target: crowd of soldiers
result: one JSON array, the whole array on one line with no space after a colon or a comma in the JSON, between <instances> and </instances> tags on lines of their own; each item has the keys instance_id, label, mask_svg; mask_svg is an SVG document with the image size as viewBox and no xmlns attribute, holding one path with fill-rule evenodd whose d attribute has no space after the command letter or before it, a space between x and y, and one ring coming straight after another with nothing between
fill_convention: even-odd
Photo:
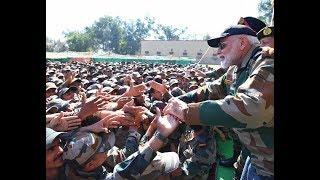
<instances>
[{"instance_id":1,"label":"crowd of soldiers","mask_svg":"<svg viewBox=\"0 0 320 180\"><path fill-rule=\"evenodd\" d=\"M46 179L214 179L216 164L218 163L223 166L235 168L236 172L234 179L273 179L274 174L273 125L274 114L273 103L274 74L273 67L274 59L273 26L268 26L257 18L247 17L240 19L238 23L229 27L218 37L208 40L208 45L218 49L217 55L221 61L221 68L214 69L209 66L194 64L184 66L171 64L129 63L93 63L47 61L46 85ZM234 140L233 156L227 159L218 155L215 134L224 139L228 137Z\"/></svg>"}]
</instances>

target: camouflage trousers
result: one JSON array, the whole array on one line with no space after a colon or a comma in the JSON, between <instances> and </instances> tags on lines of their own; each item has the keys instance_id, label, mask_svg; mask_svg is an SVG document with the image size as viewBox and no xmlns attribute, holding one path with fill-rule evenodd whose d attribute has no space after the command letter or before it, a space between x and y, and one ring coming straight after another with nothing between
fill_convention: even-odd
<instances>
[{"instance_id":1,"label":"camouflage trousers","mask_svg":"<svg viewBox=\"0 0 320 180\"><path fill-rule=\"evenodd\" d=\"M164 152L166 153L157 152L157 154L155 157L147 167L143 173L142 173L140 178L138 179L141 180L153 180L158 179L159 176L163 175L167 175L179 167L179 162L180 164L179 158L177 153L173 152Z\"/></svg>"}]
</instances>

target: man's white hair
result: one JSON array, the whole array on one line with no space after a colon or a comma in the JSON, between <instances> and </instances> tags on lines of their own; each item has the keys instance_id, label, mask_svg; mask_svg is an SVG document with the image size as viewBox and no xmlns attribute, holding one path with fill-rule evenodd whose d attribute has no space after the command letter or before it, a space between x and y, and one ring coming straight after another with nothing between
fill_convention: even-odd
<instances>
[{"instance_id":1,"label":"man's white hair","mask_svg":"<svg viewBox=\"0 0 320 180\"><path fill-rule=\"evenodd\" d=\"M248 35L242 35L247 38L250 45L259 44L260 44L260 43L257 37L252 36Z\"/></svg>"},{"instance_id":2,"label":"man's white hair","mask_svg":"<svg viewBox=\"0 0 320 180\"><path fill-rule=\"evenodd\" d=\"M242 35L236 35L234 36L242 37L246 38L248 41L250 45L260 44L260 43L257 37L254 36L241 34Z\"/></svg>"}]
</instances>

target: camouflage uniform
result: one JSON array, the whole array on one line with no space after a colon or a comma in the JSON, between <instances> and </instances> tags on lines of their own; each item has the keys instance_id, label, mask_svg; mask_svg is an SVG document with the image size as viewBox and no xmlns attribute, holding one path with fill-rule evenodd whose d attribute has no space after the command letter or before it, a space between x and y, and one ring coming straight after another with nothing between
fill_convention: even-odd
<instances>
[{"instance_id":1,"label":"camouflage uniform","mask_svg":"<svg viewBox=\"0 0 320 180\"><path fill-rule=\"evenodd\" d=\"M273 140L274 130L273 126L274 120L274 108L273 104L274 86L274 59L266 57L262 58L261 53L261 49L258 45L254 45L243 59L240 69L236 66L231 66L223 76L209 84L205 86L179 97L182 100L188 103L188 108L185 112L185 123L190 124L217 125L233 128L245 148L249 150L253 167L257 168L257 174L264 176L273 176L274 153L273 146ZM198 103L190 103L192 102L200 102Z\"/></svg>"},{"instance_id":2,"label":"camouflage uniform","mask_svg":"<svg viewBox=\"0 0 320 180\"><path fill-rule=\"evenodd\" d=\"M125 126L122 126L118 127L115 131L115 140L116 138L115 146L119 148L123 148L125 146L126 138L124 137L128 137L129 133L129 128Z\"/></svg>"},{"instance_id":3,"label":"camouflage uniform","mask_svg":"<svg viewBox=\"0 0 320 180\"><path fill-rule=\"evenodd\" d=\"M64 152L63 157L66 163L65 172L67 179L118 179L137 179L144 175L143 173L150 164L155 164L157 168L163 172L170 172L178 167L179 158L173 154L164 154L162 158L160 157L156 158L156 153L150 147L146 147L139 150L137 146L138 141L128 138L126 144L126 146L122 151L113 146L112 138L104 133L98 135L93 133L83 132L78 132L69 142ZM86 164L95 153L107 153L107 158L105 163L89 173L82 170L82 165ZM109 167L114 167L110 171ZM133 146L134 142L136 146Z\"/></svg>"},{"instance_id":4,"label":"camouflage uniform","mask_svg":"<svg viewBox=\"0 0 320 180\"><path fill-rule=\"evenodd\" d=\"M274 110L273 106L274 80L274 75L273 70L274 64L274 60L269 58L262 58L260 53L262 49L254 45L243 61L240 70L235 66L231 66L225 74L217 80L205 87L199 89L191 95L189 95L189 98L193 97L204 102L187 104L189 108L185 115L187 124L220 125L233 128L243 145L250 151L253 165L257 170L257 175L268 176L273 176L273 126ZM207 99L217 99L218 96L223 98L213 101L203 101Z\"/></svg>"},{"instance_id":5,"label":"camouflage uniform","mask_svg":"<svg viewBox=\"0 0 320 180\"><path fill-rule=\"evenodd\" d=\"M223 75L226 71L226 70L222 68L220 68L216 69L216 70L205 73L205 78L210 78L217 79Z\"/></svg>"},{"instance_id":6,"label":"camouflage uniform","mask_svg":"<svg viewBox=\"0 0 320 180\"><path fill-rule=\"evenodd\" d=\"M180 144L179 142L178 152L180 160L180 164L183 174L175 179L207 179L211 168L211 165L215 162L216 158L216 143L213 135L209 127L203 127L199 135L194 135L194 130L188 131L186 133L181 139Z\"/></svg>"}]
</instances>

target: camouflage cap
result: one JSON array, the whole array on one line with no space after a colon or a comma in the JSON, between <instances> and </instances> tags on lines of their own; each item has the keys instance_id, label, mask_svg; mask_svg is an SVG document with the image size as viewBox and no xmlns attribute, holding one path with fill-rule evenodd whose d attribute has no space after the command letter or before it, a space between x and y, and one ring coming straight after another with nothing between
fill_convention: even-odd
<instances>
[{"instance_id":1,"label":"camouflage cap","mask_svg":"<svg viewBox=\"0 0 320 180\"><path fill-rule=\"evenodd\" d=\"M48 113L53 108L57 109L55 110L56 112L54 113L62 111L66 111L69 106L69 102L61 99L59 98L57 98L52 100L48 103L47 108L46 112Z\"/></svg>"},{"instance_id":2,"label":"camouflage cap","mask_svg":"<svg viewBox=\"0 0 320 180\"><path fill-rule=\"evenodd\" d=\"M179 81L176 79L172 79L169 81L169 85L172 86L176 84L179 84Z\"/></svg>"},{"instance_id":3,"label":"camouflage cap","mask_svg":"<svg viewBox=\"0 0 320 180\"><path fill-rule=\"evenodd\" d=\"M48 91L50 89L57 89L57 88L56 84L52 82L48 82L47 84L46 82L46 91Z\"/></svg>"},{"instance_id":4,"label":"camouflage cap","mask_svg":"<svg viewBox=\"0 0 320 180\"><path fill-rule=\"evenodd\" d=\"M46 128L46 148L47 150L51 148L52 144L52 143L57 136L63 133L66 133L64 132L57 132L50 128Z\"/></svg>"},{"instance_id":5,"label":"camouflage cap","mask_svg":"<svg viewBox=\"0 0 320 180\"><path fill-rule=\"evenodd\" d=\"M81 166L87 163L92 156L97 153L107 152L110 149L114 146L115 140L114 134L111 132L107 134L103 133L97 134L89 132L78 132L71 140L67 145L62 157L64 158L62 159L67 161L67 163L70 162L76 163L76 164Z\"/></svg>"}]
</instances>

